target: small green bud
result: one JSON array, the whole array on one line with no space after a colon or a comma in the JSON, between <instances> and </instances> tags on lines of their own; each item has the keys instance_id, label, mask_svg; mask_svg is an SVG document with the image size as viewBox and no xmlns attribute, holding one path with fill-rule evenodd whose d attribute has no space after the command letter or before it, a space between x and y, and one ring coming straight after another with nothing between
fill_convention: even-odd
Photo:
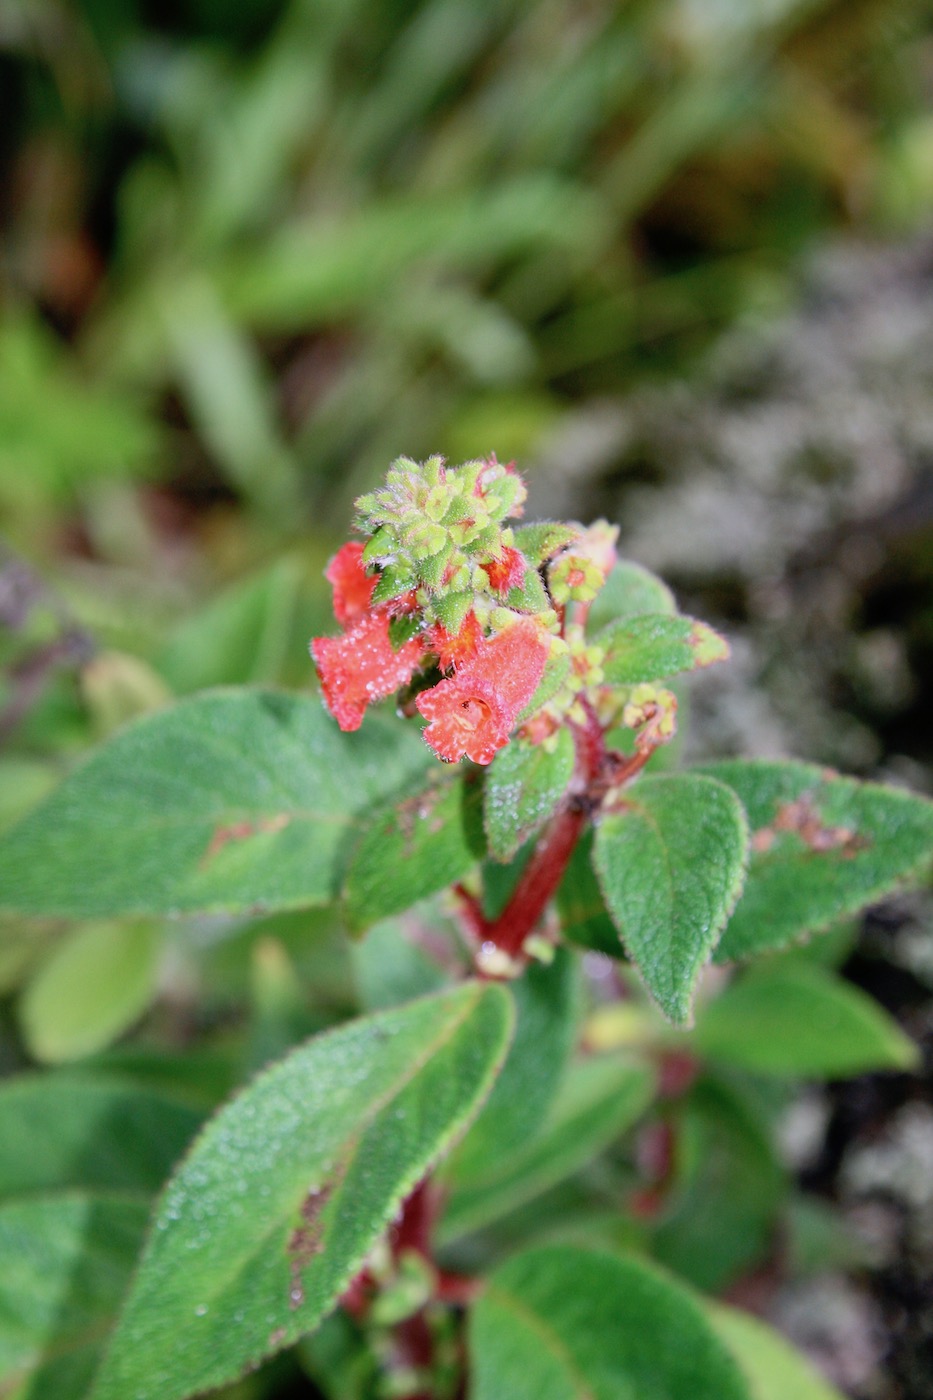
<instances>
[{"instance_id":1,"label":"small green bud","mask_svg":"<svg viewBox=\"0 0 933 1400\"><path fill-rule=\"evenodd\" d=\"M454 635L459 633L467 614L474 603L474 594L469 591L448 593L434 601L434 614L449 634Z\"/></svg>"},{"instance_id":2,"label":"small green bud","mask_svg":"<svg viewBox=\"0 0 933 1400\"><path fill-rule=\"evenodd\" d=\"M418 519L405 531L404 541L414 560L423 561L440 552L448 542L447 532L442 526L425 519Z\"/></svg>"},{"instance_id":3,"label":"small green bud","mask_svg":"<svg viewBox=\"0 0 933 1400\"><path fill-rule=\"evenodd\" d=\"M398 548L398 541L395 532L384 526L375 533L365 545L362 555L362 562L364 567L395 554Z\"/></svg>"},{"instance_id":4,"label":"small green bud","mask_svg":"<svg viewBox=\"0 0 933 1400\"><path fill-rule=\"evenodd\" d=\"M402 564L384 569L380 576L372 595L372 603L376 605L393 600L411 590L416 584L417 580L410 568Z\"/></svg>"},{"instance_id":5,"label":"small green bud","mask_svg":"<svg viewBox=\"0 0 933 1400\"><path fill-rule=\"evenodd\" d=\"M445 574L455 552L455 546L452 540L448 539L444 547L436 554L423 561L419 569L419 573L422 581L432 593L436 593L442 587Z\"/></svg>"}]
</instances>

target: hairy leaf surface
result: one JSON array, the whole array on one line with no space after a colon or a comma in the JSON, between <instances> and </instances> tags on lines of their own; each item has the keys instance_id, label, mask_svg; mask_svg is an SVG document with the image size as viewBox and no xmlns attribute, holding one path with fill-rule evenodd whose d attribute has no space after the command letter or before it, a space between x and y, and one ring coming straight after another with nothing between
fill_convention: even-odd
<instances>
[{"instance_id":1,"label":"hairy leaf surface","mask_svg":"<svg viewBox=\"0 0 933 1400\"><path fill-rule=\"evenodd\" d=\"M429 761L423 745L404 726L369 723L357 734L343 735L316 700L267 690L212 691L151 715L119 733L0 842L0 907L24 913L92 917L137 913L168 914L201 911L253 912L326 903L336 896L346 847L374 801L394 790Z\"/></svg>"},{"instance_id":2,"label":"hairy leaf surface","mask_svg":"<svg viewBox=\"0 0 933 1400\"><path fill-rule=\"evenodd\" d=\"M604 671L607 682L617 685L626 685L663 679L726 659L729 654L728 642L706 624L685 616L671 616L659 613L625 619L614 623L598 634L595 640L607 650Z\"/></svg>"},{"instance_id":3,"label":"hairy leaf surface","mask_svg":"<svg viewBox=\"0 0 933 1400\"><path fill-rule=\"evenodd\" d=\"M509 861L518 850L550 817L567 788L573 774L575 758L573 738L569 730L563 727L554 737L554 746L535 745L518 738L513 739L496 757L485 775L483 818L490 853L496 860Z\"/></svg>"},{"instance_id":4,"label":"hairy leaf surface","mask_svg":"<svg viewBox=\"0 0 933 1400\"><path fill-rule=\"evenodd\" d=\"M506 1052L513 1016L511 997L500 985L468 983L450 992L352 1022L309 1041L258 1077L211 1120L167 1188L127 1304L93 1392L95 1400L175 1400L224 1383L313 1328L333 1306L408 1193L469 1122L487 1094Z\"/></svg>"},{"instance_id":5,"label":"hairy leaf surface","mask_svg":"<svg viewBox=\"0 0 933 1400\"><path fill-rule=\"evenodd\" d=\"M933 858L933 802L901 790L841 777L828 770L806 763L732 760L705 766L699 770L733 787L747 811L752 833L750 870L743 895L716 952L717 961L740 959L764 950L779 948L865 906L922 870Z\"/></svg>"},{"instance_id":6,"label":"hairy leaf surface","mask_svg":"<svg viewBox=\"0 0 933 1400\"><path fill-rule=\"evenodd\" d=\"M421 899L461 879L483 854L478 787L459 778L443 779L379 811L366 828L350 856L344 892L344 910L350 929L357 932L384 918L404 912Z\"/></svg>"},{"instance_id":7,"label":"hairy leaf surface","mask_svg":"<svg viewBox=\"0 0 933 1400\"><path fill-rule=\"evenodd\" d=\"M606 903L627 950L655 1000L673 1022L689 1023L694 989L703 965L707 962L741 890L747 852L747 830L742 806L726 784L692 774L643 778L619 799L618 808L601 819L594 842L594 864Z\"/></svg>"}]
</instances>

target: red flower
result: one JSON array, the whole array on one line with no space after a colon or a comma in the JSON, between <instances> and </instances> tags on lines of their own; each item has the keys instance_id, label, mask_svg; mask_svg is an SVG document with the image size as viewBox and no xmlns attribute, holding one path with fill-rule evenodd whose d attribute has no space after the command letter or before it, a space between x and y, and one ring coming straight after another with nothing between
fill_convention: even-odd
<instances>
[{"instance_id":1,"label":"red flower","mask_svg":"<svg viewBox=\"0 0 933 1400\"><path fill-rule=\"evenodd\" d=\"M325 577L333 586L333 606L335 617L345 627L354 622L367 612L377 581L376 577L367 575L362 563L363 542L351 541L344 545L331 560L325 572Z\"/></svg>"},{"instance_id":2,"label":"red flower","mask_svg":"<svg viewBox=\"0 0 933 1400\"><path fill-rule=\"evenodd\" d=\"M378 609L361 617L350 630L337 637L320 637L312 639L311 652L317 666L326 704L342 730L350 732L359 728L368 704L387 697L409 681L423 658L423 643L421 637L412 638L397 651L393 651L389 636L389 615L387 610Z\"/></svg>"},{"instance_id":3,"label":"red flower","mask_svg":"<svg viewBox=\"0 0 933 1400\"><path fill-rule=\"evenodd\" d=\"M427 637L429 649L437 653L440 669L446 671L453 669L457 670L474 658L483 639L482 630L474 612L469 610L458 634L450 634L440 623L436 623L430 630Z\"/></svg>"},{"instance_id":4,"label":"red flower","mask_svg":"<svg viewBox=\"0 0 933 1400\"><path fill-rule=\"evenodd\" d=\"M501 557L483 566L491 587L502 595L506 594L514 587L522 584L526 571L526 560L519 550L504 545Z\"/></svg>"},{"instance_id":5,"label":"red flower","mask_svg":"<svg viewBox=\"0 0 933 1400\"><path fill-rule=\"evenodd\" d=\"M439 756L450 763L465 755L478 764L487 764L508 741L519 714L531 698L540 681L549 652L548 638L531 619L523 619L488 641L481 642L472 661L416 699L417 708L429 722L423 737Z\"/></svg>"}]
</instances>

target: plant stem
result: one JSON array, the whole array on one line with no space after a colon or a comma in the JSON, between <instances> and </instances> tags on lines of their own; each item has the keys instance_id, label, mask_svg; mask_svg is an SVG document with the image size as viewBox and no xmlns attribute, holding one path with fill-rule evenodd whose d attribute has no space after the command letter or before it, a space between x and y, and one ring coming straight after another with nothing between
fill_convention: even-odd
<instances>
[{"instance_id":1,"label":"plant stem","mask_svg":"<svg viewBox=\"0 0 933 1400\"><path fill-rule=\"evenodd\" d=\"M490 943L510 958L520 957L526 939L533 931L557 889L590 815L591 791L607 780L608 761L601 724L591 706L585 703L586 723L572 726L576 752L576 768L568 795L546 828L520 878L506 907L495 920L484 920L475 900L466 907L466 914L472 926L484 943Z\"/></svg>"}]
</instances>

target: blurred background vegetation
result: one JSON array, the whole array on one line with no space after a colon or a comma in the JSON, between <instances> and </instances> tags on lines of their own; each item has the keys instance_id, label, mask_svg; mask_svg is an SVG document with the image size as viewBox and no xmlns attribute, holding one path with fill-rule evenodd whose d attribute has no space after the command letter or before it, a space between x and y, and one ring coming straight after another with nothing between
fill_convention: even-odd
<instances>
[{"instance_id":1,"label":"blurred background vegetation","mask_svg":"<svg viewBox=\"0 0 933 1400\"><path fill-rule=\"evenodd\" d=\"M0 537L0 822L26 810L78 756L128 718L209 684L262 681L309 687L308 635L330 627L321 569L347 531L351 503L397 455L517 458L534 513L619 519L624 551L667 574L686 605L727 629L736 646L729 677L703 679L692 706L703 752L789 752L932 789L933 579L933 4L920 0L166 0L0 0ZM207 1099L297 1036L353 1010L373 973L319 915L240 925L0 927L0 1066L75 1060L103 1051L146 1011L145 1042L202 1047L191 1081ZM931 1046L929 908L921 899L872 924L850 969ZM822 1120L873 1133L889 1107L822 1098ZM928 1299L929 1231L920 1262L894 1261L900 1288ZM818 1144L795 1164L830 1191L840 1162ZM921 1390L878 1389L872 1349L851 1393L914 1398ZM904 1343L906 1373L923 1375L923 1326ZM119 1064L158 1078L158 1063L130 1045ZM929 1101L920 1081L898 1090L896 1110ZM853 930L830 950L837 962L851 955ZM226 1031L248 1024L231 1059Z\"/></svg>"}]
</instances>

